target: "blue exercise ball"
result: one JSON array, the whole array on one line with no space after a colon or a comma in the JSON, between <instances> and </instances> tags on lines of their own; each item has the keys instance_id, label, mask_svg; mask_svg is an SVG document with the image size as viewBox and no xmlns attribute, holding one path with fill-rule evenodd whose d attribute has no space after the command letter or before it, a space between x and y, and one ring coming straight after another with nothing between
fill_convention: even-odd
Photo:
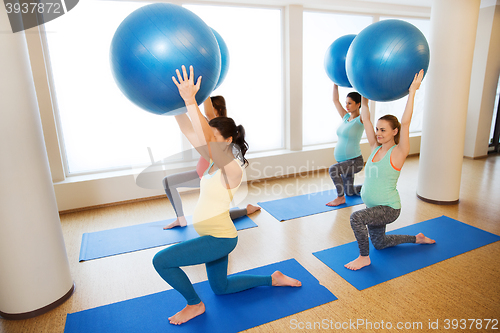
<instances>
[{"instance_id":1,"label":"blue exercise ball","mask_svg":"<svg viewBox=\"0 0 500 333\"><path fill-rule=\"evenodd\" d=\"M174 115L186 112L185 106L176 86L172 80L172 76L176 76L175 70L185 65L189 73L189 65L194 66L195 77L203 76L201 87L196 96L198 104L202 103L213 91L218 81L221 67L221 57L217 41L211 29L196 15L190 11L178 5L163 3L156 3L139 8L126 17L116 30L111 43L110 56L111 69L116 82L120 89L129 100L146 111L161 115Z\"/></svg>"},{"instance_id":2,"label":"blue exercise ball","mask_svg":"<svg viewBox=\"0 0 500 333\"><path fill-rule=\"evenodd\" d=\"M218 43L221 56L221 66L220 75L217 83L215 87L215 89L216 89L221 85L225 78L228 72L229 68L230 60L229 51L227 45L222 37L217 31L212 28L211 28L214 35L215 36Z\"/></svg>"},{"instance_id":3,"label":"blue exercise ball","mask_svg":"<svg viewBox=\"0 0 500 333\"><path fill-rule=\"evenodd\" d=\"M328 76L333 82L339 86L346 87L352 87L347 76L345 64L348 50L352 42L356 36L355 34L349 34L338 38L330 45L325 54L324 61L324 67L326 72Z\"/></svg>"},{"instance_id":4,"label":"blue exercise ball","mask_svg":"<svg viewBox=\"0 0 500 333\"><path fill-rule=\"evenodd\" d=\"M346 68L348 78L353 87L362 95L371 100L384 102L396 100L406 95L416 73L423 69L427 72L430 58L429 47L426 39L420 30L408 22L392 19L378 22L370 25L361 31L352 42L347 53Z\"/></svg>"}]
</instances>

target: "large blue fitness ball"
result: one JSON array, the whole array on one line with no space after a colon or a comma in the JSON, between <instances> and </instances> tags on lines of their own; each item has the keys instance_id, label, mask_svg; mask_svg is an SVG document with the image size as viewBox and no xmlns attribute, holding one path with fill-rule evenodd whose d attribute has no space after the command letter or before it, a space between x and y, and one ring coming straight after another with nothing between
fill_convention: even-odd
<instances>
[{"instance_id":1,"label":"large blue fitness ball","mask_svg":"<svg viewBox=\"0 0 500 333\"><path fill-rule=\"evenodd\" d=\"M227 45L222 37L217 31L212 28L212 31L218 43L221 56L221 66L220 75L217 83L215 89L216 89L221 85L225 78L227 74L229 67L230 62L229 51Z\"/></svg>"},{"instance_id":2,"label":"large blue fitness ball","mask_svg":"<svg viewBox=\"0 0 500 333\"><path fill-rule=\"evenodd\" d=\"M346 87L352 87L347 76L345 64L348 50L352 42L356 36L355 34L349 34L338 38L330 45L325 54L324 61L324 67L326 72L328 76L333 82L339 86Z\"/></svg>"},{"instance_id":3,"label":"large blue fitness ball","mask_svg":"<svg viewBox=\"0 0 500 333\"><path fill-rule=\"evenodd\" d=\"M430 56L428 43L419 29L407 22L399 20L385 20L372 24L360 32L353 41L348 50L346 61L346 69L348 78L353 87L362 95L372 100L379 101L389 101L396 100L408 94L408 90L415 75L422 69L427 72Z\"/></svg>"},{"instance_id":4,"label":"large blue fitness ball","mask_svg":"<svg viewBox=\"0 0 500 333\"><path fill-rule=\"evenodd\" d=\"M180 96L177 88L172 80L172 76L176 76L175 70L185 65L189 73L189 66L193 65L196 78L201 75L202 79L201 87L196 96L198 104L204 101L214 89L218 81L221 67L221 58L218 43L211 29L196 15L190 11L178 5L162 3L158 3L141 7L127 16L117 29L111 43L110 58L112 73L121 91L134 103L145 110L155 114L175 115L185 112L184 102Z\"/></svg>"}]
</instances>

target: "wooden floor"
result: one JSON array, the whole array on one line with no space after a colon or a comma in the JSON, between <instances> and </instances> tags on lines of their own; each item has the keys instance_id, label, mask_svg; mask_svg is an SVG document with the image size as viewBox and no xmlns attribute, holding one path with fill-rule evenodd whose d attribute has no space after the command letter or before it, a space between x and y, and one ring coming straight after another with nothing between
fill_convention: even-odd
<instances>
[{"instance_id":1,"label":"wooden floor","mask_svg":"<svg viewBox=\"0 0 500 333\"><path fill-rule=\"evenodd\" d=\"M295 258L339 299L333 302L248 330L248 332L294 332L292 322L312 323L325 319L341 323L363 319L373 322L422 323L423 329L410 331L443 331L444 319L500 319L500 241L361 291L360 292L313 256L313 252L356 240L349 225L349 214L364 207L360 205L280 223L265 211L250 215L259 227L239 232L239 244L230 256L229 273L242 271L291 258ZM156 273L150 260L162 247L80 263L78 261L82 233L160 220L174 217L174 212L167 198L153 200L62 215L61 220L67 251L76 288L72 297L57 309L33 319L18 321L0 320L0 332L11 333L58 333L64 331L66 314L162 291L170 288ZM500 236L500 155L478 160L464 159L460 203L456 205L442 206L425 203L416 197L418 157L410 157L403 168L398 187L402 201L402 214L387 230L394 229L444 215ZM251 184L246 202L251 203L318 191L332 187L331 181L325 172L292 178L278 179ZM208 279L202 265L185 269L193 283ZM185 213L190 216L196 203L197 192L183 195ZM439 321L441 330L428 330L429 322ZM450 331L472 332L480 331L474 328ZM357 177L356 182L363 182L362 177Z\"/></svg>"}]
</instances>

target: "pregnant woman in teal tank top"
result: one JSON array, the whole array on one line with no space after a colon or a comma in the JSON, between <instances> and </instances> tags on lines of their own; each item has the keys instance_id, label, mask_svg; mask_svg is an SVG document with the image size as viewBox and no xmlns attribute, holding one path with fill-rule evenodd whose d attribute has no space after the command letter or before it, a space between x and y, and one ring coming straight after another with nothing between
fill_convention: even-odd
<instances>
[{"instance_id":1,"label":"pregnant woman in teal tank top","mask_svg":"<svg viewBox=\"0 0 500 333\"><path fill-rule=\"evenodd\" d=\"M342 119L342 123L337 130L338 141L334 150L334 156L337 163L330 166L329 171L330 176L337 190L337 198L327 203L326 206L336 206L346 203L345 194L350 196L359 194L361 186L354 186L354 174L361 171L364 163L360 147L360 140L364 129L360 115L361 99L361 95L356 92L351 92L347 95L346 100L345 109L341 104L339 98L338 85L334 84L333 97L334 104L338 112Z\"/></svg>"},{"instance_id":2,"label":"pregnant woman in teal tank top","mask_svg":"<svg viewBox=\"0 0 500 333\"><path fill-rule=\"evenodd\" d=\"M401 169L410 150L409 135L409 130L413 109L415 93L419 89L423 76L423 69L415 77L409 89L409 95L405 110L402 117L401 125L395 116L389 115L384 116L379 119L375 131L371 122L367 99L363 98L362 119L372 152L365 167L365 180L361 192L361 196L367 208L352 213L350 218L351 226L357 240L360 254L356 259L346 264L345 267L352 270L357 270L371 264L369 256L369 234L373 245L378 250L404 243L432 244L436 242L420 233L415 236L403 235L385 235L386 225L395 221L399 216L401 208L400 198L396 187Z\"/></svg>"}]
</instances>

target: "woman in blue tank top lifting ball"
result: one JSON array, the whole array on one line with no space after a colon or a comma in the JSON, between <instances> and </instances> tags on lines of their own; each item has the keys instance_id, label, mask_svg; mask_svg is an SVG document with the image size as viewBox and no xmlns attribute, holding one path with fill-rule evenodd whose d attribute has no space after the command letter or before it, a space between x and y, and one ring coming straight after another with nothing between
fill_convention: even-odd
<instances>
[{"instance_id":1,"label":"woman in blue tank top lifting ball","mask_svg":"<svg viewBox=\"0 0 500 333\"><path fill-rule=\"evenodd\" d=\"M354 174L360 172L363 168L364 163L360 147L360 140L364 129L360 115L361 99L361 95L356 92L351 92L347 95L345 107L340 103L339 96L338 85L334 83L333 96L333 101L336 108L342 119L342 123L337 130L338 141L334 151L334 156L337 163L329 167L329 173L337 191L337 198L327 203L326 206L338 206L346 202L345 195L359 195L361 189L360 185L354 187Z\"/></svg>"},{"instance_id":2,"label":"woman in blue tank top lifting ball","mask_svg":"<svg viewBox=\"0 0 500 333\"><path fill-rule=\"evenodd\" d=\"M424 71L420 70L415 76L409 90L408 100L400 124L397 118L392 115L383 116L377 121L376 132L371 122L367 98L362 99L362 120L372 152L365 167L365 179L361 192L361 196L367 208L352 213L350 218L351 226L357 240L360 254L356 259L346 264L345 267L352 270L357 270L370 265L369 250L369 234L373 245L378 250L404 243L431 244L436 242L420 233L415 236L405 235L386 235L386 225L393 222L399 217L401 208L400 198L396 187L401 169L410 150L409 135L409 130L413 109L415 93L419 88L423 78Z\"/></svg>"}]
</instances>

